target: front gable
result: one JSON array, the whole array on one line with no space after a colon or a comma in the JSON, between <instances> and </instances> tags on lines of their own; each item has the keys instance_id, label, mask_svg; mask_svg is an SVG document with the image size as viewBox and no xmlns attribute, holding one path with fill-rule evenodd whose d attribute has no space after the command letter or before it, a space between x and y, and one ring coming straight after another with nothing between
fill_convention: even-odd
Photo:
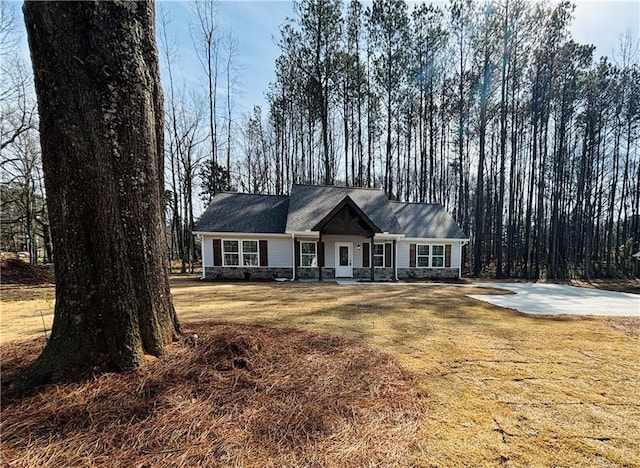
<instances>
[{"instance_id":1,"label":"front gable","mask_svg":"<svg viewBox=\"0 0 640 468\"><path fill-rule=\"evenodd\" d=\"M311 229L314 231L321 231L326 234L363 235L369 235L372 233L380 233L383 231L377 226L371 220L349 196L346 196L340 203L319 222Z\"/></svg>"},{"instance_id":2,"label":"front gable","mask_svg":"<svg viewBox=\"0 0 640 468\"><path fill-rule=\"evenodd\" d=\"M348 204L351 210L346 214L347 218L354 219L359 216L362 221L351 227L360 233L364 229L370 234L374 232L387 232L400 235L401 231L389 202L383 191L378 189L325 186L300 185L294 184L292 188L285 232L290 233L303 233L309 231L319 231ZM347 222L346 230L350 230ZM342 213L343 220L346 213Z\"/></svg>"}]
</instances>

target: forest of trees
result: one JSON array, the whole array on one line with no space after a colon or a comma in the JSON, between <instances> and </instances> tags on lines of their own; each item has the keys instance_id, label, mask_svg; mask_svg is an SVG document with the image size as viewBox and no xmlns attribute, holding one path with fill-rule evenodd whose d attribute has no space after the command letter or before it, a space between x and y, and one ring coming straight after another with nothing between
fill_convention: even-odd
<instances>
[{"instance_id":1,"label":"forest of trees","mask_svg":"<svg viewBox=\"0 0 640 468\"><path fill-rule=\"evenodd\" d=\"M285 193L291 183L339 184L383 188L391 199L444 204L472 240L466 256L469 274L532 278L605 277L632 274L640 233L640 155L638 151L640 112L640 73L637 38L623 35L615 58L594 59L594 46L575 43L568 33L574 7L568 2L551 5L521 0L489 1L453 0L445 8L419 3L411 10L403 0L375 0L371 3L304 0L296 3L296 16L284 25L279 43L282 53L276 64L277 78L268 91L270 107L264 128L256 128L256 117L247 131L267 135L245 151L256 156L247 162L246 178L259 176L261 183L251 188L271 193Z\"/></svg>"},{"instance_id":2,"label":"forest of trees","mask_svg":"<svg viewBox=\"0 0 640 468\"><path fill-rule=\"evenodd\" d=\"M454 0L437 5L384 0L369 2L332 0L295 2L293 17L284 21L277 39L281 54L274 65L277 77L266 92L267 108L257 107L242 117L234 105L241 75L237 36L218 22L215 1L193 2L190 27L192 41L203 75L201 90L186 88L178 77L179 51L171 31L173 19L159 7L157 28L165 101L165 198L171 255L187 271L200 255L192 231L199 210L219 190L286 194L293 183L314 183L383 188L391 199L444 204L471 239L465 255L465 274L531 278L606 277L637 275L638 263L630 256L640 248L640 74L638 37L622 33L619 46L611 57L595 58L593 46L574 42L569 34L574 6L569 3L545 3L521 0ZM2 55L2 174L3 248L16 248L28 238L40 237L43 246L48 226L38 158L37 118L28 69L17 57L13 22L22 20L1 0L0 46ZM11 246L4 237L6 223L14 225Z\"/></svg>"}]
</instances>

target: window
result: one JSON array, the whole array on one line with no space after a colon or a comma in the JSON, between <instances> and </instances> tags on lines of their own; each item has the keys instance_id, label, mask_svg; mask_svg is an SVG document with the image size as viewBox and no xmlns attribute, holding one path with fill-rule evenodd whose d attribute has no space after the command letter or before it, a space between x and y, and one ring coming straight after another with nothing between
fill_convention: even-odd
<instances>
[{"instance_id":1,"label":"window","mask_svg":"<svg viewBox=\"0 0 640 468\"><path fill-rule=\"evenodd\" d=\"M384 267L384 244L374 244L373 253L374 254L373 259L373 263L374 267Z\"/></svg>"},{"instance_id":2,"label":"window","mask_svg":"<svg viewBox=\"0 0 640 468\"><path fill-rule=\"evenodd\" d=\"M445 249L444 245L439 245L417 244L416 266L423 268L442 268L445 264Z\"/></svg>"},{"instance_id":3,"label":"window","mask_svg":"<svg viewBox=\"0 0 640 468\"><path fill-rule=\"evenodd\" d=\"M222 244L223 262L224 266L231 266L235 267L239 266L252 267L256 267L260 265L259 252L259 245L258 240L223 240Z\"/></svg>"},{"instance_id":4,"label":"window","mask_svg":"<svg viewBox=\"0 0 640 468\"><path fill-rule=\"evenodd\" d=\"M316 242L301 242L300 248L301 256L301 267L317 267L316 246Z\"/></svg>"},{"instance_id":5,"label":"window","mask_svg":"<svg viewBox=\"0 0 640 468\"><path fill-rule=\"evenodd\" d=\"M239 266L239 242L236 240L223 240L223 250L224 266Z\"/></svg>"},{"instance_id":6,"label":"window","mask_svg":"<svg viewBox=\"0 0 640 468\"><path fill-rule=\"evenodd\" d=\"M259 266L259 259L258 240L242 240L243 264L245 266Z\"/></svg>"},{"instance_id":7,"label":"window","mask_svg":"<svg viewBox=\"0 0 640 468\"><path fill-rule=\"evenodd\" d=\"M430 245L422 245L418 244L417 247L417 254L416 261L417 259L416 266L419 267L429 267L429 261Z\"/></svg>"},{"instance_id":8,"label":"window","mask_svg":"<svg viewBox=\"0 0 640 468\"><path fill-rule=\"evenodd\" d=\"M431 268L440 268L444 267L444 245L432 245Z\"/></svg>"}]
</instances>

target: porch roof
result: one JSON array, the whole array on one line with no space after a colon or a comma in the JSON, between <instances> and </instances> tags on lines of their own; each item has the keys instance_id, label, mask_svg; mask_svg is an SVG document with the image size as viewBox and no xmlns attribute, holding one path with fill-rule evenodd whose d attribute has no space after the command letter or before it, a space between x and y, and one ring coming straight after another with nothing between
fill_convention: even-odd
<instances>
[{"instance_id":1,"label":"porch roof","mask_svg":"<svg viewBox=\"0 0 640 468\"><path fill-rule=\"evenodd\" d=\"M330 213L348 197L368 218L371 222L383 232L402 234L402 232L385 194L381 189L373 189L327 186L293 185L290 200L286 226L286 232L298 232L310 229L322 222Z\"/></svg>"}]
</instances>

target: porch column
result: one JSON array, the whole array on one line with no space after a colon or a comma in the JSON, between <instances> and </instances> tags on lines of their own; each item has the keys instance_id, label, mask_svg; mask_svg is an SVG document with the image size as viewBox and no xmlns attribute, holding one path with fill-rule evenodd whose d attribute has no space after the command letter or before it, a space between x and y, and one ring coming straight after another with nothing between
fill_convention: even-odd
<instances>
[{"instance_id":1,"label":"porch column","mask_svg":"<svg viewBox=\"0 0 640 468\"><path fill-rule=\"evenodd\" d=\"M200 237L201 243L201 258L202 272L201 279L205 279L206 278L205 271L205 253L204 255L205 248L205 244L204 246L205 241L205 237L202 235L197 235ZM171 267L170 258L169 261L169 269L171 272Z\"/></svg>"},{"instance_id":2,"label":"porch column","mask_svg":"<svg viewBox=\"0 0 640 468\"><path fill-rule=\"evenodd\" d=\"M323 275L324 257L324 245L322 241L322 231L319 231L319 236L317 244L317 249L316 255L318 266L319 277L319 281L323 281Z\"/></svg>"},{"instance_id":3,"label":"porch column","mask_svg":"<svg viewBox=\"0 0 640 468\"><path fill-rule=\"evenodd\" d=\"M397 276L397 241L394 237L392 245L392 257L393 275L392 280L395 281L398 279Z\"/></svg>"}]
</instances>

